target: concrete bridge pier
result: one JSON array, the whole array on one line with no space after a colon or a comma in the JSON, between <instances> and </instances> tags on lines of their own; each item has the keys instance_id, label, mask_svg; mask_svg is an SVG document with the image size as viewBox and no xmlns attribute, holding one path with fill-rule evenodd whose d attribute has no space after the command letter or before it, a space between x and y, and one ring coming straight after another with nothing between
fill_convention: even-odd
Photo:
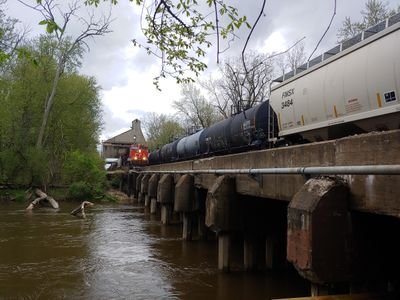
<instances>
[{"instance_id":1,"label":"concrete bridge pier","mask_svg":"<svg viewBox=\"0 0 400 300\"><path fill-rule=\"evenodd\" d=\"M219 176L216 180L212 187L208 191L206 203L206 213L205 224L213 231L217 233L218 239L218 267L220 271L230 271L231 240L231 233L239 229L239 217L238 200L235 187L235 180L233 177L225 176Z\"/></svg>"},{"instance_id":2,"label":"concrete bridge pier","mask_svg":"<svg viewBox=\"0 0 400 300\"><path fill-rule=\"evenodd\" d=\"M286 267L286 243L287 221L287 203L282 201L251 196L240 195L239 199L241 228L243 233L243 260L244 270L248 271L270 269L276 269Z\"/></svg>"},{"instance_id":3,"label":"concrete bridge pier","mask_svg":"<svg viewBox=\"0 0 400 300\"><path fill-rule=\"evenodd\" d=\"M128 172L126 176L127 178L127 184L126 193L129 198L130 198L131 194L131 188L132 190L131 183L131 177L132 177L130 173Z\"/></svg>"},{"instance_id":4,"label":"concrete bridge pier","mask_svg":"<svg viewBox=\"0 0 400 300\"><path fill-rule=\"evenodd\" d=\"M128 175L128 195L132 201L133 200L135 199L136 191L136 181L137 173L131 172L129 172Z\"/></svg>"},{"instance_id":5,"label":"concrete bridge pier","mask_svg":"<svg viewBox=\"0 0 400 300\"><path fill-rule=\"evenodd\" d=\"M344 182L338 178L328 177L321 177L308 180L300 190L295 194L288 207L287 254L288 261L292 263L302 277L310 281L312 296L326 295L338 284L349 281L351 277L350 269L351 251L349 242L350 228L348 205L348 188Z\"/></svg>"},{"instance_id":6,"label":"concrete bridge pier","mask_svg":"<svg viewBox=\"0 0 400 300\"><path fill-rule=\"evenodd\" d=\"M161 178L158 184L157 189L157 201L161 206L161 224L167 225L171 223L172 216L173 212L174 200L175 187L174 178L171 174L164 174Z\"/></svg>"},{"instance_id":7,"label":"concrete bridge pier","mask_svg":"<svg viewBox=\"0 0 400 300\"><path fill-rule=\"evenodd\" d=\"M128 176L126 173L122 173L117 175L119 178L119 190L124 193L127 194L128 194Z\"/></svg>"},{"instance_id":8,"label":"concrete bridge pier","mask_svg":"<svg viewBox=\"0 0 400 300\"><path fill-rule=\"evenodd\" d=\"M277 239L276 237L272 235L268 235L265 240L265 262L266 268L271 270L276 269L279 264L277 257L279 252Z\"/></svg>"},{"instance_id":9,"label":"concrete bridge pier","mask_svg":"<svg viewBox=\"0 0 400 300\"><path fill-rule=\"evenodd\" d=\"M262 239L252 236L244 236L243 243L243 267L245 271L252 271L266 268L265 267L265 256L262 254L265 253L265 245Z\"/></svg>"},{"instance_id":10,"label":"concrete bridge pier","mask_svg":"<svg viewBox=\"0 0 400 300\"><path fill-rule=\"evenodd\" d=\"M239 196L238 199L240 210L241 225L243 234L243 266L245 271L252 271L258 269L264 269L265 265L265 242L266 230L267 226L266 221L266 201L260 198L245 196Z\"/></svg>"},{"instance_id":11,"label":"concrete bridge pier","mask_svg":"<svg viewBox=\"0 0 400 300\"><path fill-rule=\"evenodd\" d=\"M135 188L135 198L136 198L138 203L141 203L142 194L141 193L141 182L144 175L145 174L141 173L136 177Z\"/></svg>"},{"instance_id":12,"label":"concrete bridge pier","mask_svg":"<svg viewBox=\"0 0 400 300\"><path fill-rule=\"evenodd\" d=\"M195 197L194 176L186 174L180 177L175 187L174 211L182 214L183 227L182 238L185 240L192 240L193 236L194 219L195 219L198 208L196 204Z\"/></svg>"},{"instance_id":13,"label":"concrete bridge pier","mask_svg":"<svg viewBox=\"0 0 400 300\"><path fill-rule=\"evenodd\" d=\"M152 214L156 214L157 212L157 192L159 179L159 175L158 174L154 174L150 177L148 185L148 197L150 200L150 213Z\"/></svg>"},{"instance_id":14,"label":"concrete bridge pier","mask_svg":"<svg viewBox=\"0 0 400 300\"><path fill-rule=\"evenodd\" d=\"M195 199L196 207L198 208L197 215L197 232L199 239L207 239L207 230L208 230L205 224L206 207L207 191L206 189L195 188Z\"/></svg>"},{"instance_id":15,"label":"concrete bridge pier","mask_svg":"<svg viewBox=\"0 0 400 300\"><path fill-rule=\"evenodd\" d=\"M150 204L150 199L148 195L148 185L151 175L147 174L145 174L142 179L141 182L141 195L140 202L142 203L144 202L145 207L149 208Z\"/></svg>"}]
</instances>

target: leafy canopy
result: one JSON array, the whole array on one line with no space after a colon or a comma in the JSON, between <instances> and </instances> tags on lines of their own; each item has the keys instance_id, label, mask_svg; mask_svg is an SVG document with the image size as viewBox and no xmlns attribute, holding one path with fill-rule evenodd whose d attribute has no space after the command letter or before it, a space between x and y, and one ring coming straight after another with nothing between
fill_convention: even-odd
<instances>
[{"instance_id":1,"label":"leafy canopy","mask_svg":"<svg viewBox=\"0 0 400 300\"><path fill-rule=\"evenodd\" d=\"M158 57L161 61L161 69L159 75L154 78L154 83L158 88L160 79L169 76L175 78L178 83L189 83L194 82L193 75L197 76L208 67L202 60L206 53L207 49L211 47L216 39L217 47L217 58L220 53L220 40L231 40L235 38L234 32L244 24L251 28L245 16L240 16L237 8L226 4L223 0L208 0L204 1L190 0L166 0L152 1L151 4L142 0L129 0L139 6L143 6L142 30L146 40L145 44L140 43L137 39L132 39L133 45L143 49L150 55ZM84 4L98 6L101 0L86 0ZM108 0L113 4L117 4L118 0ZM51 24L51 30L55 25Z\"/></svg>"}]
</instances>

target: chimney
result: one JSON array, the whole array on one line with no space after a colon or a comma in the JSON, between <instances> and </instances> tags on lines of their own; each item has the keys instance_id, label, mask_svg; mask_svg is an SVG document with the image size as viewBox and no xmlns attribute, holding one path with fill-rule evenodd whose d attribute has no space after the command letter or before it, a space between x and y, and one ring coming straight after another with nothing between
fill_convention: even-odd
<instances>
[{"instance_id":1,"label":"chimney","mask_svg":"<svg viewBox=\"0 0 400 300\"><path fill-rule=\"evenodd\" d=\"M132 125L131 127L132 129L139 128L140 128L140 120L136 119L132 121Z\"/></svg>"}]
</instances>

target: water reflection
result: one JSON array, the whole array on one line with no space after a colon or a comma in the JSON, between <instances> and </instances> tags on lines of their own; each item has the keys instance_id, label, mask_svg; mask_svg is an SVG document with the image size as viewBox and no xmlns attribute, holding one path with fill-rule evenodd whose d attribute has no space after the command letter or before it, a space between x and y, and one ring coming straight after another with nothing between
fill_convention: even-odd
<instances>
[{"instance_id":1,"label":"water reflection","mask_svg":"<svg viewBox=\"0 0 400 300\"><path fill-rule=\"evenodd\" d=\"M128 207L110 208L96 212L96 218L94 219L92 232L87 237L89 248L89 258L88 265L94 267L86 273L89 286L88 297L95 299L108 299L112 298L125 299L129 298L136 299L154 299L166 296L169 298L171 288L167 278L165 278L162 268L162 262L155 258L154 253L152 249L153 239L147 235L141 221L141 213Z\"/></svg>"},{"instance_id":2,"label":"water reflection","mask_svg":"<svg viewBox=\"0 0 400 300\"><path fill-rule=\"evenodd\" d=\"M77 204L63 203L59 212L38 210L29 215L20 204L0 205L0 299L16 298L41 299L206 299L268 299L275 297L301 296L307 293L307 285L295 274L271 274L267 273L245 274L241 272L234 272L230 274L220 274L217 270L217 250L215 241L204 241L182 242L180 225L162 226L159 221L159 217L145 214L142 207L98 205L88 211L88 219L73 218L69 213Z\"/></svg>"}]
</instances>

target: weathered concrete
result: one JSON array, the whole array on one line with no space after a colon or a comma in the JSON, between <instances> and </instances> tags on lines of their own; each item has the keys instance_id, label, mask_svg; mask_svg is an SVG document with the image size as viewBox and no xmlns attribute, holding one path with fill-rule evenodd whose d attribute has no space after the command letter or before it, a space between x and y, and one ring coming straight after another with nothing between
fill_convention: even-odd
<instances>
[{"instance_id":1,"label":"weathered concrete","mask_svg":"<svg viewBox=\"0 0 400 300\"><path fill-rule=\"evenodd\" d=\"M167 164L147 167L148 170L175 170L208 169L251 168L290 167L357 165L371 165L400 164L400 130L372 133L348 137L331 141L249 152ZM343 176L348 182L350 191L349 206L353 210L400 217L400 189L396 188L400 185L400 176L374 176L356 175L354 176ZM236 192L239 194L281 200L290 201L294 195L303 185L307 179L300 175L266 175L255 177L244 175L236 176ZM195 179L195 185L202 188L209 189L215 183L216 175L197 175Z\"/></svg>"},{"instance_id":2,"label":"weathered concrete","mask_svg":"<svg viewBox=\"0 0 400 300\"><path fill-rule=\"evenodd\" d=\"M157 207L157 202L156 198L151 198L150 203L150 213L153 214L157 214L157 210L158 206Z\"/></svg>"},{"instance_id":3,"label":"weathered concrete","mask_svg":"<svg viewBox=\"0 0 400 300\"><path fill-rule=\"evenodd\" d=\"M222 232L218 234L218 269L221 271L225 272L229 272L230 270L230 259L231 259L230 255L231 247L231 243L230 238L231 240L230 234L225 232Z\"/></svg>"},{"instance_id":4,"label":"weathered concrete","mask_svg":"<svg viewBox=\"0 0 400 300\"><path fill-rule=\"evenodd\" d=\"M141 200L141 183L142 179L144 176L143 172L142 174L141 172L136 178L136 182L135 187L136 185L135 192L135 197L138 201L140 204Z\"/></svg>"},{"instance_id":5,"label":"weathered concrete","mask_svg":"<svg viewBox=\"0 0 400 300\"><path fill-rule=\"evenodd\" d=\"M150 213L152 214L156 214L157 212L157 194L159 178L158 174L152 174L152 175L149 180L148 187L148 196L150 203Z\"/></svg>"},{"instance_id":6,"label":"weathered concrete","mask_svg":"<svg viewBox=\"0 0 400 300\"><path fill-rule=\"evenodd\" d=\"M199 238L202 239L206 239L207 237L207 228L205 224L206 207L207 191L207 190L195 188L195 198L196 208L198 208L197 215L197 233Z\"/></svg>"},{"instance_id":7,"label":"weathered concrete","mask_svg":"<svg viewBox=\"0 0 400 300\"><path fill-rule=\"evenodd\" d=\"M148 207L150 204L150 199L148 196L148 184L151 177L151 175L147 174L145 174L142 178L140 187L141 187L140 191L141 199L139 199L139 202L143 202L144 201L146 207Z\"/></svg>"},{"instance_id":8,"label":"weathered concrete","mask_svg":"<svg viewBox=\"0 0 400 300\"><path fill-rule=\"evenodd\" d=\"M139 174L137 173L129 173L129 192L128 196L130 196L132 198L136 199L136 180Z\"/></svg>"},{"instance_id":9,"label":"weathered concrete","mask_svg":"<svg viewBox=\"0 0 400 300\"><path fill-rule=\"evenodd\" d=\"M161 206L161 222L163 225L167 225L171 223L172 213L172 206L167 204Z\"/></svg>"},{"instance_id":10,"label":"weathered concrete","mask_svg":"<svg viewBox=\"0 0 400 300\"><path fill-rule=\"evenodd\" d=\"M164 174L161 178L158 184L157 191L157 202L161 203L162 204L172 204L174 201L174 188L175 190L174 180L173 176L169 174Z\"/></svg>"},{"instance_id":11,"label":"weathered concrete","mask_svg":"<svg viewBox=\"0 0 400 300\"><path fill-rule=\"evenodd\" d=\"M313 283L329 283L342 282L351 278L350 269L349 224L348 199L348 188L342 181L335 178L321 177L323 178L310 179L293 198L288 207L287 258L295 267L302 276Z\"/></svg>"},{"instance_id":12,"label":"weathered concrete","mask_svg":"<svg viewBox=\"0 0 400 300\"><path fill-rule=\"evenodd\" d=\"M147 192L150 198L157 198L157 193L159 178L158 174L152 174L148 182L148 190Z\"/></svg>"},{"instance_id":13,"label":"weathered concrete","mask_svg":"<svg viewBox=\"0 0 400 300\"><path fill-rule=\"evenodd\" d=\"M165 225L170 224L172 215L174 199L175 191L174 177L169 174L164 174L161 178L158 184L157 191L157 201L161 206L161 223Z\"/></svg>"},{"instance_id":14,"label":"weathered concrete","mask_svg":"<svg viewBox=\"0 0 400 300\"><path fill-rule=\"evenodd\" d=\"M151 200L149 196L147 195L149 194L144 194L144 206L147 208L149 208L151 203Z\"/></svg>"},{"instance_id":15,"label":"weathered concrete","mask_svg":"<svg viewBox=\"0 0 400 300\"><path fill-rule=\"evenodd\" d=\"M186 212L184 213L183 214L183 219L182 238L184 240L189 241L193 239L193 219L194 215L191 213Z\"/></svg>"},{"instance_id":16,"label":"weathered concrete","mask_svg":"<svg viewBox=\"0 0 400 300\"><path fill-rule=\"evenodd\" d=\"M141 182L141 186L140 184L141 189L142 190L140 190L142 194L148 194L149 181L152 175L146 174L142 177Z\"/></svg>"},{"instance_id":17,"label":"weathered concrete","mask_svg":"<svg viewBox=\"0 0 400 300\"><path fill-rule=\"evenodd\" d=\"M313 295L336 293L335 288L343 288L343 284L355 291L357 286L366 286L370 284L382 287L398 284L400 242L392 234L400 229L400 176L394 175L367 176L363 175L338 176L346 181L346 185L327 179L308 178L302 175L268 175L252 176L246 175L220 176L212 174L190 175L163 175L158 186L157 199L163 205L161 213L165 223L169 222L173 205L180 214L184 224L183 238L190 239L196 232L193 225L197 220L199 233L204 232L204 224L218 235L218 266L220 270L230 270L230 250L232 237L243 239L244 267L249 270L260 264L257 258L261 255L264 266L271 268L288 266L286 258L294 265L301 275L310 281ZM368 165L400 165L400 130L347 137L338 140L242 153L146 167L147 170L162 171L225 169L275 168ZM200 190L207 191L206 205L202 212L203 200L199 201L196 193Z\"/></svg>"},{"instance_id":18,"label":"weathered concrete","mask_svg":"<svg viewBox=\"0 0 400 300\"><path fill-rule=\"evenodd\" d=\"M238 204L235 189L235 181L233 177L225 176L219 176L212 187L208 191L206 203L206 214L205 223L207 227L216 232L227 232L238 229L239 225L239 217Z\"/></svg>"},{"instance_id":19,"label":"weathered concrete","mask_svg":"<svg viewBox=\"0 0 400 300\"><path fill-rule=\"evenodd\" d=\"M256 268L256 260L257 254L255 240L253 239L245 239L243 244L244 248L243 254L244 258L243 263L244 261L244 270L248 271L253 270Z\"/></svg>"},{"instance_id":20,"label":"weathered concrete","mask_svg":"<svg viewBox=\"0 0 400 300\"><path fill-rule=\"evenodd\" d=\"M196 209L195 205L194 188L194 177L191 175L183 175L178 181L175 187L174 211L179 212L192 212Z\"/></svg>"},{"instance_id":21,"label":"weathered concrete","mask_svg":"<svg viewBox=\"0 0 400 300\"><path fill-rule=\"evenodd\" d=\"M175 187L174 211L182 214L183 227L182 238L185 240L191 240L193 237L193 224L195 216L194 212L197 210L194 191L195 191L194 184L194 177L191 175L184 175L180 177Z\"/></svg>"},{"instance_id":22,"label":"weathered concrete","mask_svg":"<svg viewBox=\"0 0 400 300\"><path fill-rule=\"evenodd\" d=\"M219 176L214 184L209 190L207 194L205 223L210 229L218 234L218 268L222 271L230 271L230 237L231 231L238 230L239 224L238 203L235 191L235 182L234 178L227 176Z\"/></svg>"}]
</instances>

